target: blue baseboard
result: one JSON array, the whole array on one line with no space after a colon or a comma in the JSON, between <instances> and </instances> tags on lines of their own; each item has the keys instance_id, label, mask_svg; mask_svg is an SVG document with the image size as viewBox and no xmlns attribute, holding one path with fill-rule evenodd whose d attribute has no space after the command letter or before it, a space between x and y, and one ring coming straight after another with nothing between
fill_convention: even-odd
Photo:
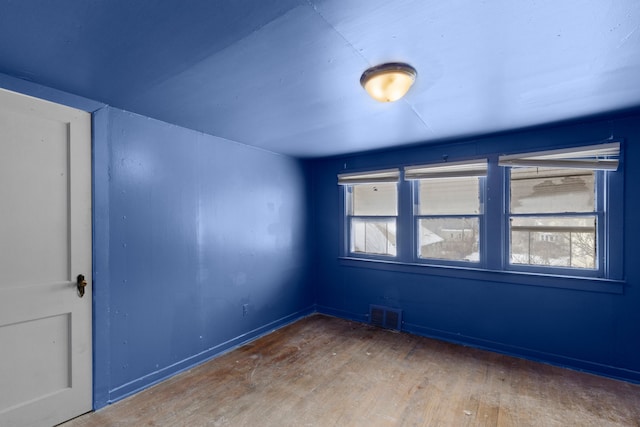
<instances>
[{"instance_id":1,"label":"blue baseboard","mask_svg":"<svg viewBox=\"0 0 640 427\"><path fill-rule=\"evenodd\" d=\"M470 347L556 366L620 380L632 383L640 384L640 372L627 369L569 357L505 344L471 337L430 328L415 324L403 322L402 331L408 333L464 346ZM349 320L368 323L368 316L364 314L359 314L324 306L316 306L317 313L325 314Z\"/></svg>"},{"instance_id":2,"label":"blue baseboard","mask_svg":"<svg viewBox=\"0 0 640 427\"><path fill-rule=\"evenodd\" d=\"M120 386L109 391L109 401L99 406L94 402L96 410L141 391L165 380L179 373L233 350L238 347L259 338L300 319L316 313L322 314L353 321L364 323L368 323L368 315L354 313L326 306L314 305L269 323L193 356ZM528 349L451 333L414 324L403 323L403 332L465 346L525 359L629 382L640 384L640 372L558 355Z\"/></svg>"},{"instance_id":3,"label":"blue baseboard","mask_svg":"<svg viewBox=\"0 0 640 427\"><path fill-rule=\"evenodd\" d=\"M529 360L602 376L633 383L640 383L640 372L569 357L491 341L466 336L433 329L419 325L404 323L402 331L416 335L448 342L456 344Z\"/></svg>"},{"instance_id":4,"label":"blue baseboard","mask_svg":"<svg viewBox=\"0 0 640 427\"><path fill-rule=\"evenodd\" d=\"M173 376L235 349L236 348L270 333L277 329L281 328L311 314L315 313L315 306L309 306L309 307L271 322L225 342L219 344L202 352L127 383L117 387L109 391L109 399L106 403L94 402L94 410L116 402L161 382Z\"/></svg>"},{"instance_id":5,"label":"blue baseboard","mask_svg":"<svg viewBox=\"0 0 640 427\"><path fill-rule=\"evenodd\" d=\"M316 310L318 313L349 320L365 323L369 322L368 314L357 314L342 310L320 305L316 305Z\"/></svg>"}]
</instances>

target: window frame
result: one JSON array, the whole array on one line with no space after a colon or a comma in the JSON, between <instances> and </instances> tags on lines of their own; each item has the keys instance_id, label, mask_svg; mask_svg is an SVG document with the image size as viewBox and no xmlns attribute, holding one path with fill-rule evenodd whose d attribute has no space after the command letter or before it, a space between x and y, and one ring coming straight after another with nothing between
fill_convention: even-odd
<instances>
[{"instance_id":1,"label":"window frame","mask_svg":"<svg viewBox=\"0 0 640 427\"><path fill-rule=\"evenodd\" d=\"M536 273L569 276L600 277L604 277L604 270L603 247L606 243L602 231L602 226L604 213L595 211L588 213L574 213L576 212L562 213L528 214L517 214L505 213L505 231L507 235L504 264L505 270L510 271ZM592 269L586 268L563 266L512 263L510 259L511 253L510 222L511 218L526 218L529 217L548 217L552 218L567 217L596 217L595 238L596 249L595 260L597 267Z\"/></svg>"},{"instance_id":2,"label":"window frame","mask_svg":"<svg viewBox=\"0 0 640 427\"><path fill-rule=\"evenodd\" d=\"M420 182L429 178L410 180L412 200L412 227L411 229L413 238L412 249L412 261L417 263L431 265L456 266L462 267L479 268L484 267L486 263L485 258L485 209L484 209L486 197L486 177L478 177L478 188L479 210L479 214L420 214ZM433 218L457 218L461 219L468 218L477 218L478 222L478 249L479 257L478 261L470 261L441 258L420 257L420 219L431 219Z\"/></svg>"},{"instance_id":3,"label":"window frame","mask_svg":"<svg viewBox=\"0 0 640 427\"><path fill-rule=\"evenodd\" d=\"M400 168L389 168L391 169L372 170L360 172L343 173L338 175L338 182L340 187L342 187L343 213L343 253L349 257L376 260L398 260L398 253L399 253L397 232L399 223L400 211ZM395 221L396 233L396 254L382 254L367 252L357 252L352 249L352 244L353 228L352 223L354 219L366 220L378 220L382 221L391 220ZM377 184L387 184L394 183L396 186L396 204L395 208L396 212L396 216L386 215L353 215L353 202L354 186L358 185ZM396 177L389 177L394 174ZM381 178L376 178L376 176L381 176Z\"/></svg>"},{"instance_id":4,"label":"window frame","mask_svg":"<svg viewBox=\"0 0 640 427\"><path fill-rule=\"evenodd\" d=\"M572 152L614 142L618 145L617 170L613 170L606 164L607 172L596 171L596 211L592 214L597 216L597 271L578 267L569 267L510 264L509 195L509 168L501 164L502 157L518 157L523 155L513 154L505 155L496 151L481 153L480 159L487 162L486 176L481 179L480 195L482 212L479 216L479 242L480 262L461 261L418 257L419 244L418 219L429 216L417 215L416 197L417 185L406 179L406 169L414 168L415 163L394 163L398 172L397 192L396 241L396 256L370 254L350 251L351 231L347 211L349 197L346 185L340 185L340 218L341 248L338 255L342 265L418 274L439 275L513 284L620 294L624 293L624 232L623 228L624 210L624 140L612 137L595 145L576 144L570 145L554 144L549 151L540 152L528 151L535 154L559 151ZM455 162L470 162L479 158L466 160L463 156ZM442 158L446 163L449 156L443 154ZM373 173L377 170L369 170L360 173Z\"/></svg>"},{"instance_id":5,"label":"window frame","mask_svg":"<svg viewBox=\"0 0 640 427\"><path fill-rule=\"evenodd\" d=\"M486 177L489 172L489 160L488 156L464 158L450 162L447 156L443 161L404 166L403 171L403 181L410 185L411 209L408 213L411 219L410 231L411 235L411 250L410 261L417 264L450 267L475 268L486 268L486 244L485 240L486 232ZM456 260L443 258L423 258L419 256L420 248L420 239L418 234L420 230L419 221L424 218L478 218L478 245L479 261ZM450 214L424 215L420 214L420 181L425 180L445 178L461 178L463 177L478 177L478 196L479 210L478 214Z\"/></svg>"},{"instance_id":6,"label":"window frame","mask_svg":"<svg viewBox=\"0 0 640 427\"><path fill-rule=\"evenodd\" d=\"M498 166L505 171L503 179L503 214L502 228L504 234L502 260L502 267L503 271L540 274L555 276L577 277L611 279L622 279L622 270L610 264L611 257L606 255L615 253L617 257L622 257L622 243L615 243L610 231L612 231L610 214L614 212L621 217L622 213L622 198L613 198L608 190L610 186L611 174L621 173L622 146L621 142L608 142L607 143L587 146L580 146L543 152L533 152L503 156L499 160ZM529 213L510 213L511 199L511 170L521 165L510 166L502 163L504 158L508 159L522 157L527 159L522 162L522 167L535 167L536 160L528 160L529 156L551 157L551 162L556 162L555 158L565 153L569 154L583 150L595 150L598 146L608 147L618 144L618 152L614 170L613 161L604 160L602 169L598 169L598 161L593 160L594 182L594 212ZM595 260L597 267L593 269L576 267L541 265L511 263L511 230L510 219L516 217L567 217L596 216L595 238L596 250ZM571 160L563 165L571 169ZM575 169L589 169L580 165ZM582 159L575 162L583 162ZM617 223L622 224L621 220ZM557 166L561 167L562 163Z\"/></svg>"}]
</instances>

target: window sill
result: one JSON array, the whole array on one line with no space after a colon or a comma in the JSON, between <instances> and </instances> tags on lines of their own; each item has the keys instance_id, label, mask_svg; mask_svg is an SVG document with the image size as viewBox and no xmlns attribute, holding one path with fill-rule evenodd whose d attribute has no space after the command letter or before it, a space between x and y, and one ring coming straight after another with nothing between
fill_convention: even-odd
<instances>
[{"instance_id":1,"label":"window sill","mask_svg":"<svg viewBox=\"0 0 640 427\"><path fill-rule=\"evenodd\" d=\"M405 273L429 275L474 280L553 288L614 294L624 294L625 281L587 277L580 277L509 271L499 271L467 267L431 265L384 260L349 257L339 257L340 265L348 267L373 269Z\"/></svg>"}]
</instances>

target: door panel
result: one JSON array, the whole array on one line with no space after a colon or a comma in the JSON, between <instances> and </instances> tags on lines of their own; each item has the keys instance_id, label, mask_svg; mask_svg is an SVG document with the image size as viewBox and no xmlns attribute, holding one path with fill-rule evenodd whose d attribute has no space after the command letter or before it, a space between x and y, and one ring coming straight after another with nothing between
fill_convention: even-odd
<instances>
[{"instance_id":1,"label":"door panel","mask_svg":"<svg viewBox=\"0 0 640 427\"><path fill-rule=\"evenodd\" d=\"M0 89L0 425L54 425L90 410L92 397L91 286L87 286L85 295L81 298L77 292L76 277L81 273L91 285L91 172L90 115L84 112Z\"/></svg>"},{"instance_id":2,"label":"door panel","mask_svg":"<svg viewBox=\"0 0 640 427\"><path fill-rule=\"evenodd\" d=\"M0 189L0 199L3 205L3 242L11 242L11 245L1 245L2 262L9 268L0 269L0 287L17 286L53 280L62 281L69 279L69 258L68 197L69 165L68 159L69 143L65 124L45 118L4 110L0 118L4 159L0 171L0 178L4 184ZM33 268L34 259L38 262L37 268Z\"/></svg>"},{"instance_id":3,"label":"door panel","mask_svg":"<svg viewBox=\"0 0 640 427\"><path fill-rule=\"evenodd\" d=\"M14 382L10 392L4 395L2 410L18 405L24 402L36 400L71 386L70 380L71 368L65 349L70 345L70 314L66 313L39 319L36 319L5 326L0 328L0 342L13 344L3 348L4 357L21 363L0 366L0 377L7 378L15 375L22 380Z\"/></svg>"}]
</instances>

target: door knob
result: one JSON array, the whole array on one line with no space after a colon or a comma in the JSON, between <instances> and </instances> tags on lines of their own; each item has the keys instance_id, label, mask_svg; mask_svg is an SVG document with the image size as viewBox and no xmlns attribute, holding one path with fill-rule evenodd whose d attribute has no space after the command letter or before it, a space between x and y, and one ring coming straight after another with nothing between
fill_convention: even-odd
<instances>
[{"instance_id":1,"label":"door knob","mask_svg":"<svg viewBox=\"0 0 640 427\"><path fill-rule=\"evenodd\" d=\"M85 287L87 286L87 282L85 279L84 275L80 274L77 277L77 285L78 293L80 297L83 297L85 293Z\"/></svg>"}]
</instances>

